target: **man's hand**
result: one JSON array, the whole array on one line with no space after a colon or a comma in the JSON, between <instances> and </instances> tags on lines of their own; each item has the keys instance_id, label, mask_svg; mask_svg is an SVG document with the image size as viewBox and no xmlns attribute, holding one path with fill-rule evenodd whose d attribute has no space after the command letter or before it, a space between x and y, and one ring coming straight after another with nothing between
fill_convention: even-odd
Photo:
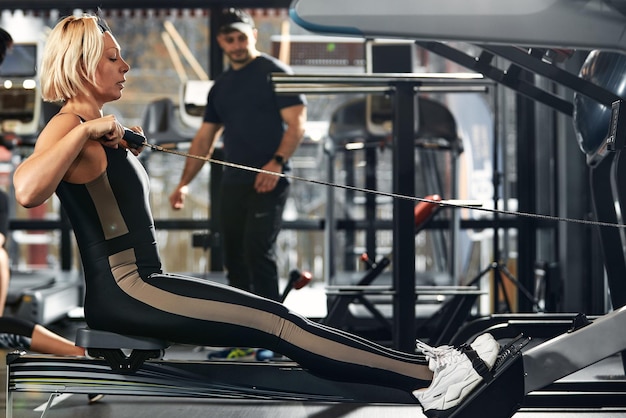
<instances>
[{"instance_id":1,"label":"man's hand","mask_svg":"<svg viewBox=\"0 0 626 418\"><path fill-rule=\"evenodd\" d=\"M186 196L188 192L188 186L181 186L179 185L172 193L169 198L171 206L174 210L178 210L184 208L184 201Z\"/></svg>"},{"instance_id":2,"label":"man's hand","mask_svg":"<svg viewBox=\"0 0 626 418\"><path fill-rule=\"evenodd\" d=\"M272 191L276 186L281 176L262 172L259 172L255 179L254 188L257 193L267 193ZM282 164L280 164L274 160L272 160L265 165L261 169L265 171L269 171L274 172L278 174L282 174Z\"/></svg>"}]
</instances>

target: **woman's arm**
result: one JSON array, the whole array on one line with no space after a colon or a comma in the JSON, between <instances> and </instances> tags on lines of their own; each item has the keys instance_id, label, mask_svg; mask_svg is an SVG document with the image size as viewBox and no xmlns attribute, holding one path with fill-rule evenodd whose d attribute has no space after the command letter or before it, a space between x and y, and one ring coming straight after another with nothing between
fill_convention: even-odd
<instances>
[{"instance_id":1,"label":"woman's arm","mask_svg":"<svg viewBox=\"0 0 626 418\"><path fill-rule=\"evenodd\" d=\"M82 183L95 179L106 167L106 161L100 146L93 147L99 143L111 147L117 148L123 134L123 128L112 114L107 116L82 123L76 115L66 114L61 114L54 117L43 130L38 138L33 154L18 166L14 174L14 183L16 200L24 207L34 207L43 203L53 194L61 180Z\"/></svg>"}]
</instances>

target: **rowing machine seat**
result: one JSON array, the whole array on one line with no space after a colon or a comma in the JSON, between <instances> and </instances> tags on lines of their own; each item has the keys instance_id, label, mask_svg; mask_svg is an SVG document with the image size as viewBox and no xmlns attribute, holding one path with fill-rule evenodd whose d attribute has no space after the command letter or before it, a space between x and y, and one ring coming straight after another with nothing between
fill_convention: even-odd
<instances>
[{"instance_id":1,"label":"rowing machine seat","mask_svg":"<svg viewBox=\"0 0 626 418\"><path fill-rule=\"evenodd\" d=\"M171 344L168 342L153 338L123 335L105 331L82 328L77 331L76 345L86 348L121 349L154 350L167 349Z\"/></svg>"},{"instance_id":2,"label":"rowing machine seat","mask_svg":"<svg viewBox=\"0 0 626 418\"><path fill-rule=\"evenodd\" d=\"M132 373L139 369L144 362L149 359L159 359L163 357L165 349L171 345L168 341L153 338L124 335L105 331L82 328L77 331L76 345L85 348L89 356L104 358L112 369L124 373ZM129 356L121 350L131 350Z\"/></svg>"}]
</instances>

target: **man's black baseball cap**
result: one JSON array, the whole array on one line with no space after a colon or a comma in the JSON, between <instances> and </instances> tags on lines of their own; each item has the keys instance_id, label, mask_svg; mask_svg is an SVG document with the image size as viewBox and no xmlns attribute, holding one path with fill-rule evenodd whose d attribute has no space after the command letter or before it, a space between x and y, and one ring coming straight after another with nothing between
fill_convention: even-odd
<instances>
[{"instance_id":1,"label":"man's black baseball cap","mask_svg":"<svg viewBox=\"0 0 626 418\"><path fill-rule=\"evenodd\" d=\"M228 33L236 30L246 34L251 34L255 26L252 17L247 13L241 9L229 8L222 13L219 20L219 33Z\"/></svg>"}]
</instances>

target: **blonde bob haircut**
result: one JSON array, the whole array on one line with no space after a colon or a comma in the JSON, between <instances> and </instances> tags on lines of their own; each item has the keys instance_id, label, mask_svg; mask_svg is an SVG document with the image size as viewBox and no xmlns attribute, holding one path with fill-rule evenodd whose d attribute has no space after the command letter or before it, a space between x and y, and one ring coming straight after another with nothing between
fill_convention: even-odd
<instances>
[{"instance_id":1,"label":"blonde bob haircut","mask_svg":"<svg viewBox=\"0 0 626 418\"><path fill-rule=\"evenodd\" d=\"M74 97L85 88L85 83L96 85L96 69L104 49L104 40L103 33L105 29L99 22L99 17L87 14L80 17L72 16L67 17L60 21L49 34L43 56L40 76L43 101L54 102L61 102Z\"/></svg>"}]
</instances>

